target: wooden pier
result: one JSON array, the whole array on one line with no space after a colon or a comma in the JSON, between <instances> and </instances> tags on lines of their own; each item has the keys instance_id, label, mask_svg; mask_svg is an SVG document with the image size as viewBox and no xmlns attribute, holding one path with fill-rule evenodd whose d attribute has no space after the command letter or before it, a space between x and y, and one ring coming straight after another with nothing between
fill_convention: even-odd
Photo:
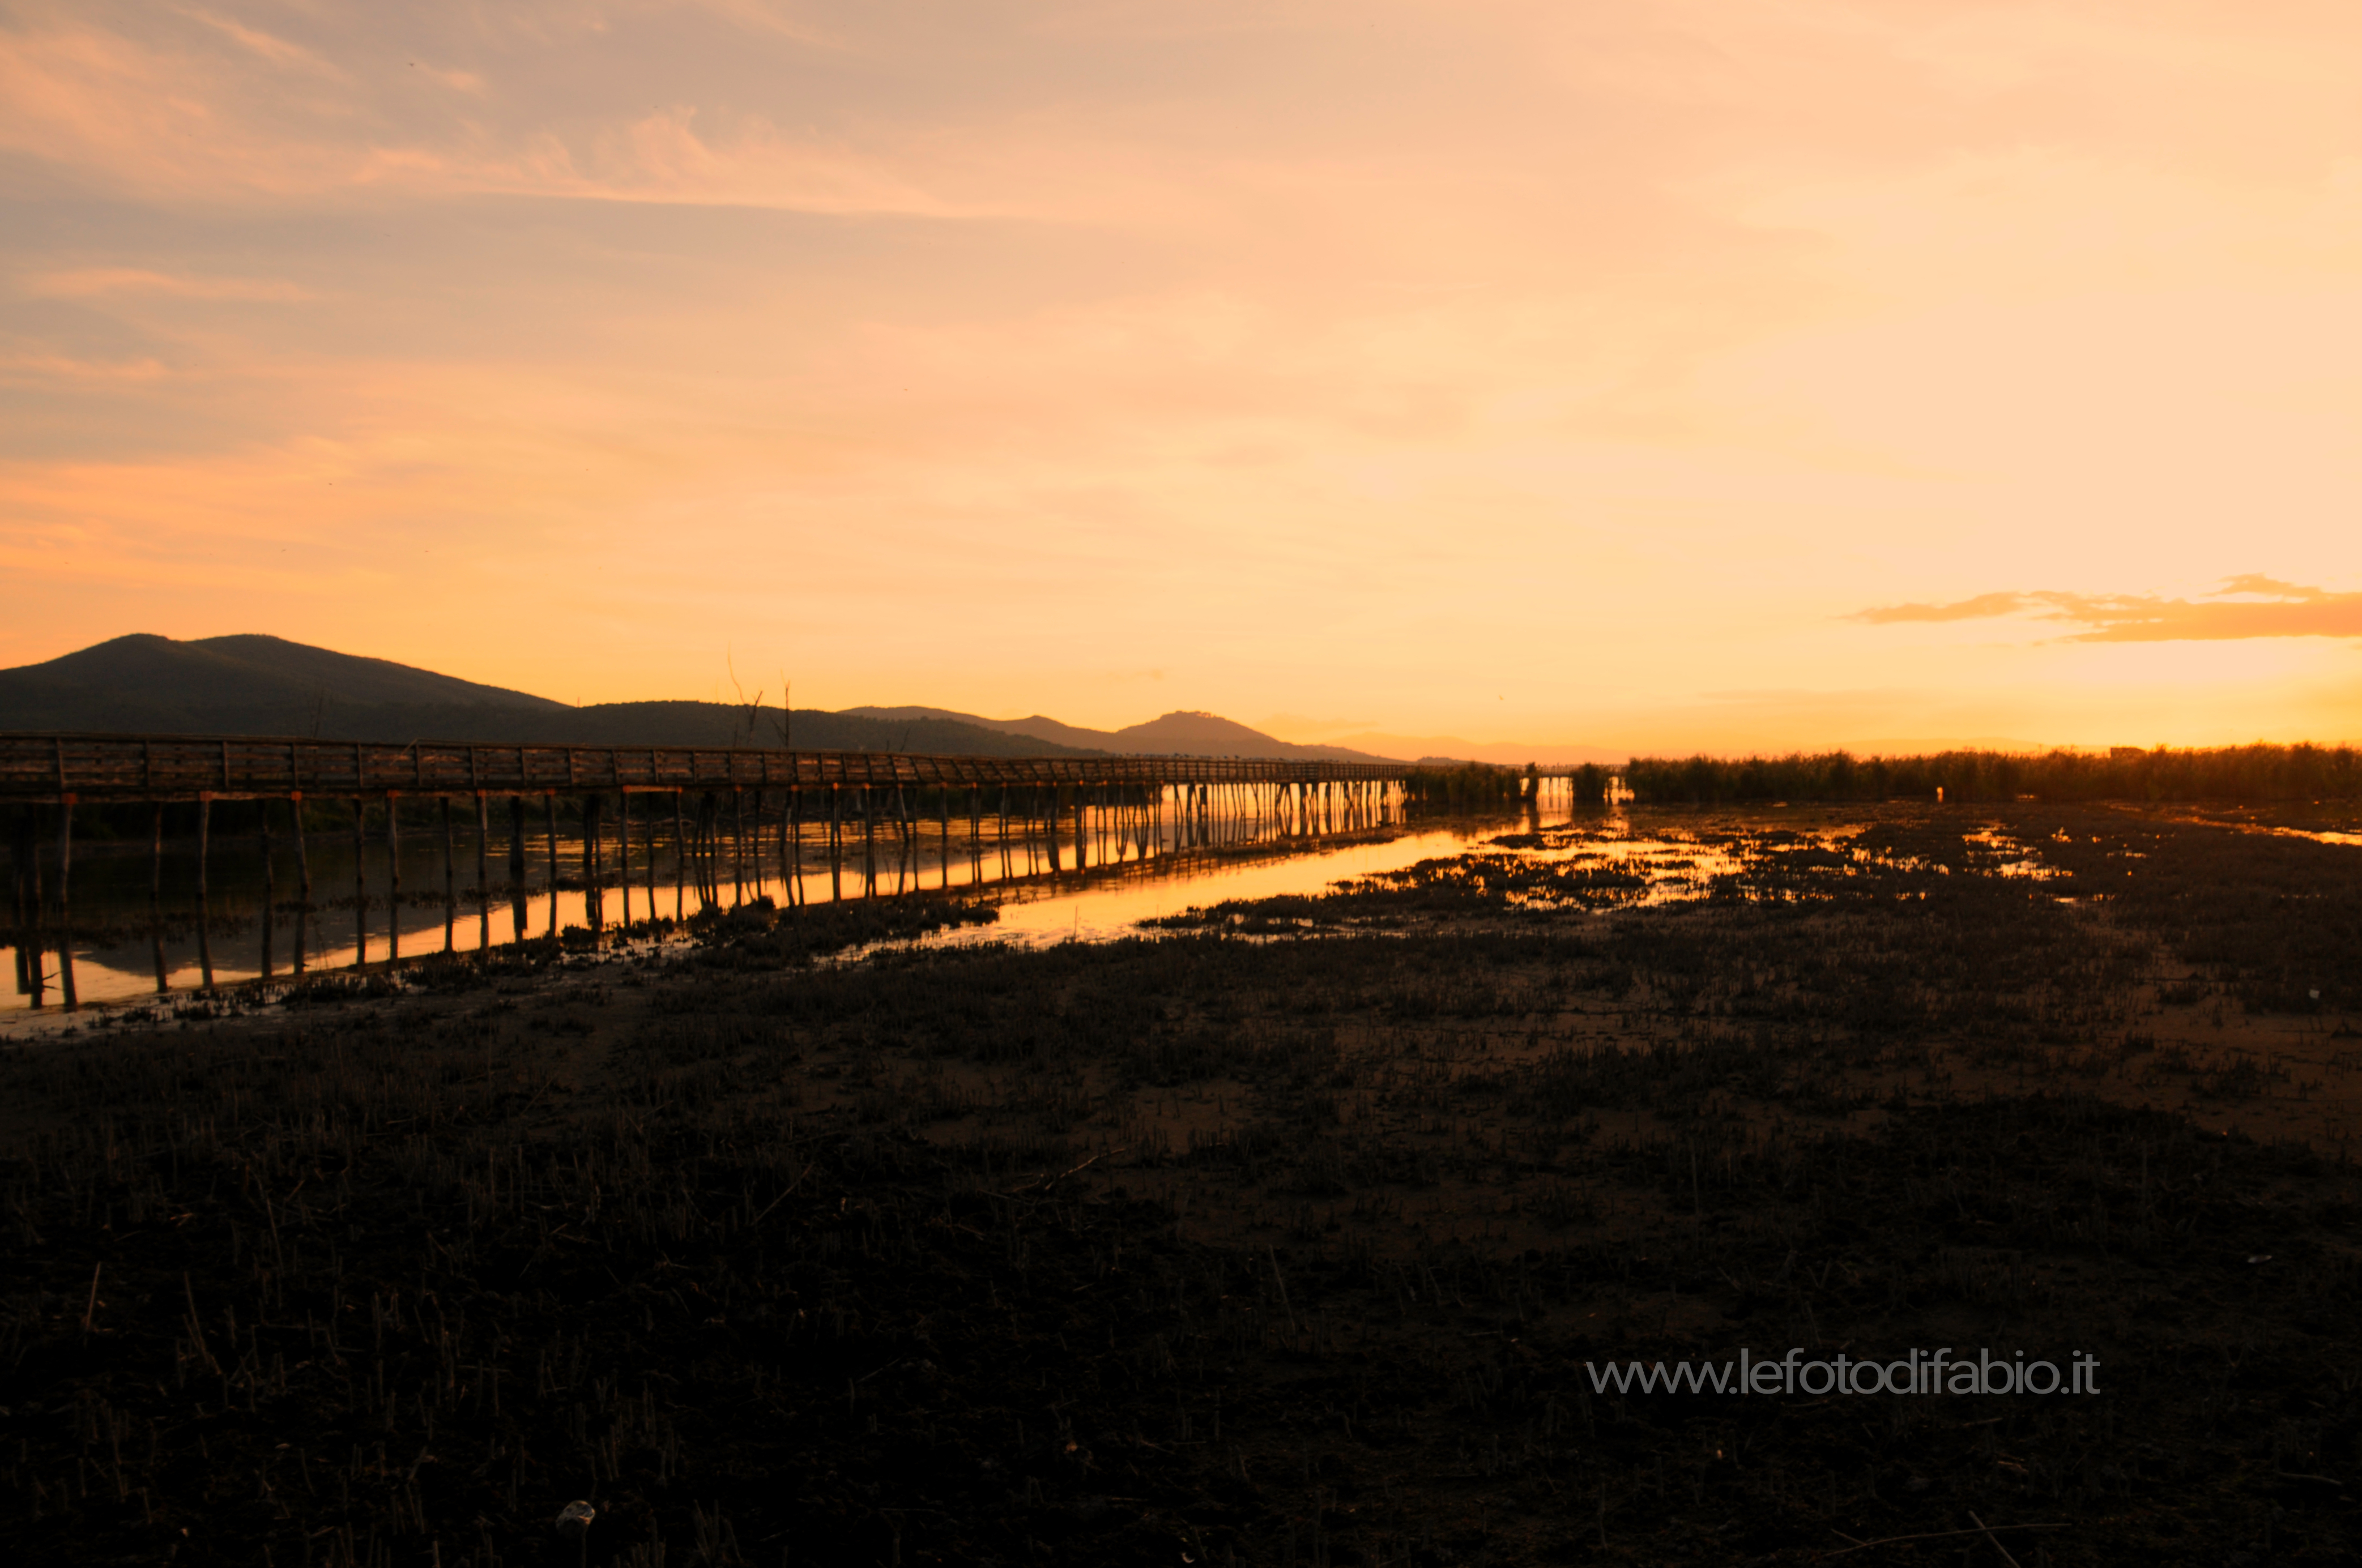
<instances>
[{"instance_id":1,"label":"wooden pier","mask_svg":"<svg viewBox=\"0 0 2362 1568\"><path fill-rule=\"evenodd\" d=\"M139 801L447 796L839 787L1032 786L1378 784L1405 782L1423 770L1409 764L1151 756L1009 758L756 749L413 742L403 744L267 739L0 734L0 802Z\"/></svg>"},{"instance_id":2,"label":"wooden pier","mask_svg":"<svg viewBox=\"0 0 2362 1568\"><path fill-rule=\"evenodd\" d=\"M119 840L123 807L149 806L154 929L161 931L166 806L195 805L196 922L203 983L213 985L207 871L215 802L257 802L264 881L263 974L270 973L274 906L271 805L283 802L295 856L296 970L304 967L303 916L315 909L305 806L334 800L350 808L359 965L368 962L367 816L381 817L389 958L400 958L403 827L440 833L447 948L461 898L457 803L473 803L474 901L489 948L493 900L513 902L517 941L524 940L530 839L545 839L553 939L560 876L559 797L571 798L580 843L584 915L594 941L605 928L604 891L618 890L627 927L636 890L656 919L655 859L660 836L676 860L676 918L684 907L681 881L694 875L700 908L711 908L773 853L790 903L800 894L809 848L822 858L831 899L844 897L848 869L869 897L877 894L880 828L909 856L932 828L948 888L955 817L972 860L997 838L1006 865L1011 838L1044 848L1050 872L1091 870L1092 846L1164 844L1177 850L1213 843L1219 822L1246 822L1289 839L1396 825L1431 768L1402 763L1139 755L1015 758L706 747L329 741L300 739L0 733L0 804L14 818L14 923L18 992L41 1004L45 952L55 953L62 1002L77 1004L70 889L77 806L108 811ZM1533 797L1562 773L1487 769L1503 799ZM506 877L496 881L494 802L502 803ZM159 990L166 981L160 935L154 953ZM635 837L648 879L634 880ZM434 803L428 823L410 803Z\"/></svg>"}]
</instances>

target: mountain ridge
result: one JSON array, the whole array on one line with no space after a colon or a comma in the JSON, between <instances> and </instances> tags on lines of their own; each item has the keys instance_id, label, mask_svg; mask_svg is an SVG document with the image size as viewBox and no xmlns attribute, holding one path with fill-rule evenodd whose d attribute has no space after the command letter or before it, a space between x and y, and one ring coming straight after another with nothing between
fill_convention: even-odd
<instances>
[{"instance_id":1,"label":"mountain ridge","mask_svg":"<svg viewBox=\"0 0 2362 1568\"><path fill-rule=\"evenodd\" d=\"M1334 745L1308 745L1286 741L1220 716L1195 710L1175 710L1151 720L1113 730L1097 730L1071 725L1038 714L1017 719L995 719L941 707L860 707L842 710L844 714L889 722L933 718L1109 751L1135 754L1211 756L1379 762L1410 760Z\"/></svg>"},{"instance_id":2,"label":"mountain ridge","mask_svg":"<svg viewBox=\"0 0 2362 1568\"><path fill-rule=\"evenodd\" d=\"M348 740L451 740L590 745L777 745L789 737L809 750L1007 756L1088 754L1088 750L947 722L882 723L817 710L798 710L785 726L779 710L691 701L657 701L576 706L410 666L256 634L178 641L151 634L131 634L37 663L0 671L0 730L102 733L248 735Z\"/></svg>"},{"instance_id":3,"label":"mountain ridge","mask_svg":"<svg viewBox=\"0 0 2362 1568\"><path fill-rule=\"evenodd\" d=\"M242 735L332 740L490 741L590 745L794 745L810 750L1010 756L1128 753L1368 762L1542 762L1623 760L1595 748L1478 745L1452 737L1402 737L1374 732L1320 744L1294 743L1208 711L1176 710L1112 731L1071 725L1041 714L1004 720L922 705L797 710L786 725L778 709L687 700L574 705L386 660L337 652L259 633L182 640L135 632L42 662L0 671L0 730L101 733Z\"/></svg>"}]
</instances>

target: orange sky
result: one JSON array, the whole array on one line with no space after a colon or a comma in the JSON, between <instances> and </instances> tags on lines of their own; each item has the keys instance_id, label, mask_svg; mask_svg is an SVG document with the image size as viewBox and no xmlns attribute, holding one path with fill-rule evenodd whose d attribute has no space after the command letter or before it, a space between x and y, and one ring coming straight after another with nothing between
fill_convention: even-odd
<instances>
[{"instance_id":1,"label":"orange sky","mask_svg":"<svg viewBox=\"0 0 2362 1568\"><path fill-rule=\"evenodd\" d=\"M708 4L14 0L0 22L0 665L38 661L115 634L265 631L576 700L698 696L792 680L799 706L918 703L1109 726L1200 707L1312 740L1369 729L1644 749L1779 747L1988 738L2087 745L2362 736L2362 11L2348 4L1632 0L1628 4Z\"/></svg>"}]
</instances>

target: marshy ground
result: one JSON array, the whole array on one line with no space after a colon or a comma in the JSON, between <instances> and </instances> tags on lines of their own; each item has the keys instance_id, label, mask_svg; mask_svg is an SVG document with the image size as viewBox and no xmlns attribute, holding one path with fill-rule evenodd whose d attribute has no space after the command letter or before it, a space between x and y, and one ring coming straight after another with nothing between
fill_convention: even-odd
<instances>
[{"instance_id":1,"label":"marshy ground","mask_svg":"<svg viewBox=\"0 0 2362 1568\"><path fill-rule=\"evenodd\" d=\"M1542 828L1330 894L1197 911L1115 945L893 947L853 964L814 961L923 922L926 905L743 914L706 923L688 958L560 968L556 948L312 985L265 1009L203 1003L20 1044L1 1059L0 1507L26 1560L325 1564L1809 1563L2346 1563L2362 1551L2362 849L2273 829L2351 830L2340 817L2025 806L1678 815ZM1586 1362L1783 1356L1891 1358L1916 1349L2099 1360L2099 1395L1763 1396L1598 1392ZM550 1528L573 1498L600 1510L585 1538Z\"/></svg>"}]
</instances>

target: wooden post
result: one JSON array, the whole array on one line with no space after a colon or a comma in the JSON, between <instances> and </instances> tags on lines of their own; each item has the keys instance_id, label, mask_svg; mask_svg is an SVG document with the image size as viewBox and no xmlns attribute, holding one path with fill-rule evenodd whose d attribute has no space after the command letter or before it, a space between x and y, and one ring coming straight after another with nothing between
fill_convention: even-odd
<instances>
[{"instance_id":1,"label":"wooden post","mask_svg":"<svg viewBox=\"0 0 2362 1568\"><path fill-rule=\"evenodd\" d=\"M580 803L582 846L581 856L585 902L585 924L590 929L593 948L600 946L603 925L602 869L601 863L601 817L602 796L594 793L584 797Z\"/></svg>"},{"instance_id":2,"label":"wooden post","mask_svg":"<svg viewBox=\"0 0 2362 1568\"><path fill-rule=\"evenodd\" d=\"M19 923L25 940L19 949L23 961L24 988L35 1008L42 1006L46 987L46 943L43 930L47 923L46 897L40 875L39 844L39 825L35 807L27 806L18 820L17 863L23 900L23 912Z\"/></svg>"},{"instance_id":3,"label":"wooden post","mask_svg":"<svg viewBox=\"0 0 2362 1568\"><path fill-rule=\"evenodd\" d=\"M873 787L866 782L860 788L859 804L864 834L864 897L876 896L875 823L875 800Z\"/></svg>"},{"instance_id":4,"label":"wooden post","mask_svg":"<svg viewBox=\"0 0 2362 1568\"><path fill-rule=\"evenodd\" d=\"M443 837L443 864L445 889L445 953L456 951L456 842L450 798L447 795L438 798Z\"/></svg>"},{"instance_id":5,"label":"wooden post","mask_svg":"<svg viewBox=\"0 0 2362 1568\"><path fill-rule=\"evenodd\" d=\"M559 860L556 791L546 791L545 795L546 813L546 845L550 906L546 933L554 939L559 933Z\"/></svg>"},{"instance_id":6,"label":"wooden post","mask_svg":"<svg viewBox=\"0 0 2362 1568\"><path fill-rule=\"evenodd\" d=\"M632 889L631 862L632 814L630 810L631 795L628 791L619 792L619 828L620 843L618 878L621 905L621 926L626 932L631 926ZM653 920L653 903L648 913Z\"/></svg>"},{"instance_id":7,"label":"wooden post","mask_svg":"<svg viewBox=\"0 0 2362 1568\"><path fill-rule=\"evenodd\" d=\"M827 829L832 897L833 902L842 900L842 816L841 787L836 782L827 784L829 806Z\"/></svg>"},{"instance_id":8,"label":"wooden post","mask_svg":"<svg viewBox=\"0 0 2362 1568\"><path fill-rule=\"evenodd\" d=\"M71 1011L79 1008L69 895L75 798L71 793L61 795L60 861L57 882L56 925L61 997L64 1007Z\"/></svg>"},{"instance_id":9,"label":"wooden post","mask_svg":"<svg viewBox=\"0 0 2362 1568\"><path fill-rule=\"evenodd\" d=\"M160 912L163 862L162 844L164 810L163 802L153 803L151 814L151 879L150 893L151 913Z\"/></svg>"},{"instance_id":10,"label":"wooden post","mask_svg":"<svg viewBox=\"0 0 2362 1568\"><path fill-rule=\"evenodd\" d=\"M970 850L971 864L970 885L981 885L983 882L982 857L985 842L983 834L985 809L985 798L981 782L969 784Z\"/></svg>"},{"instance_id":11,"label":"wooden post","mask_svg":"<svg viewBox=\"0 0 2362 1568\"><path fill-rule=\"evenodd\" d=\"M788 790L779 832L787 840L787 855L782 856L782 871L787 878L787 907L793 909L803 902L803 785ZM796 766L796 758L788 758L789 768Z\"/></svg>"},{"instance_id":12,"label":"wooden post","mask_svg":"<svg viewBox=\"0 0 2362 1568\"><path fill-rule=\"evenodd\" d=\"M528 939L529 901L527 890L527 802L523 795L512 795L509 798L510 831L507 865L512 921L512 941L520 944Z\"/></svg>"},{"instance_id":13,"label":"wooden post","mask_svg":"<svg viewBox=\"0 0 2362 1568\"><path fill-rule=\"evenodd\" d=\"M941 861L941 886L946 890L950 885L949 815L948 786L938 784L939 823L939 850Z\"/></svg>"},{"instance_id":14,"label":"wooden post","mask_svg":"<svg viewBox=\"0 0 2362 1568\"><path fill-rule=\"evenodd\" d=\"M28 933L26 917L20 828L16 840L12 845L11 884L12 892L10 937L14 964L15 993L23 994L27 990L25 947ZM18 807L18 821L22 821L22 813L28 808Z\"/></svg>"},{"instance_id":15,"label":"wooden post","mask_svg":"<svg viewBox=\"0 0 2362 1568\"><path fill-rule=\"evenodd\" d=\"M674 793L675 804L676 853L676 923L685 919L684 898L689 856L683 791L676 789Z\"/></svg>"},{"instance_id":16,"label":"wooden post","mask_svg":"<svg viewBox=\"0 0 2362 1568\"><path fill-rule=\"evenodd\" d=\"M745 878L744 790L733 788L733 830L732 861L734 874L734 908L745 903Z\"/></svg>"},{"instance_id":17,"label":"wooden post","mask_svg":"<svg viewBox=\"0 0 2362 1568\"><path fill-rule=\"evenodd\" d=\"M398 795L390 790L386 796L386 844L389 860L389 963L397 963L400 959L400 913L401 882Z\"/></svg>"},{"instance_id":18,"label":"wooden post","mask_svg":"<svg viewBox=\"0 0 2362 1568\"><path fill-rule=\"evenodd\" d=\"M602 793L597 796L597 828L600 839L599 854L601 870L598 883L600 890L602 921L604 916L604 891L609 877L605 868L609 848L606 843L607 823L604 797ZM614 876L624 908L628 908L629 871L627 859L619 859ZM628 795L619 795L619 811L628 808ZM627 835L628 822L618 823L618 835ZM628 925L627 914L619 923L619 927Z\"/></svg>"},{"instance_id":19,"label":"wooden post","mask_svg":"<svg viewBox=\"0 0 2362 1568\"><path fill-rule=\"evenodd\" d=\"M912 842L910 806L901 785L898 783L894 788L892 797L893 824L898 842L896 894L902 893L907 880L914 881L916 869Z\"/></svg>"},{"instance_id":20,"label":"wooden post","mask_svg":"<svg viewBox=\"0 0 2362 1568\"><path fill-rule=\"evenodd\" d=\"M479 950L484 961L489 962L489 954L492 944L490 925L490 899L489 801L486 792L479 791L475 793L479 837L477 862L477 897L480 917Z\"/></svg>"},{"instance_id":21,"label":"wooden post","mask_svg":"<svg viewBox=\"0 0 2362 1568\"><path fill-rule=\"evenodd\" d=\"M303 796L297 793L289 797L292 817L292 827L298 862L300 913L309 912L313 902L313 886L309 865Z\"/></svg>"},{"instance_id":22,"label":"wooden post","mask_svg":"<svg viewBox=\"0 0 2362 1568\"><path fill-rule=\"evenodd\" d=\"M275 873L272 862L272 846L267 799L257 799L259 820L259 842L263 876L263 896L260 932L261 938L260 972L264 979L272 975L272 945L275 895Z\"/></svg>"},{"instance_id":23,"label":"wooden post","mask_svg":"<svg viewBox=\"0 0 2362 1568\"><path fill-rule=\"evenodd\" d=\"M300 793L289 796L292 828L298 860L299 893L291 960L292 972L300 975L306 970L310 916L312 911L312 893L303 800Z\"/></svg>"},{"instance_id":24,"label":"wooden post","mask_svg":"<svg viewBox=\"0 0 2362 1568\"><path fill-rule=\"evenodd\" d=\"M214 989L215 980L210 950L209 883L209 827L212 795L203 793L199 797L197 885L197 916L202 983L206 991Z\"/></svg>"},{"instance_id":25,"label":"wooden post","mask_svg":"<svg viewBox=\"0 0 2362 1568\"><path fill-rule=\"evenodd\" d=\"M367 961L367 946L365 852L366 843L365 802L357 796L352 802L356 941L355 969L364 967Z\"/></svg>"}]
</instances>

